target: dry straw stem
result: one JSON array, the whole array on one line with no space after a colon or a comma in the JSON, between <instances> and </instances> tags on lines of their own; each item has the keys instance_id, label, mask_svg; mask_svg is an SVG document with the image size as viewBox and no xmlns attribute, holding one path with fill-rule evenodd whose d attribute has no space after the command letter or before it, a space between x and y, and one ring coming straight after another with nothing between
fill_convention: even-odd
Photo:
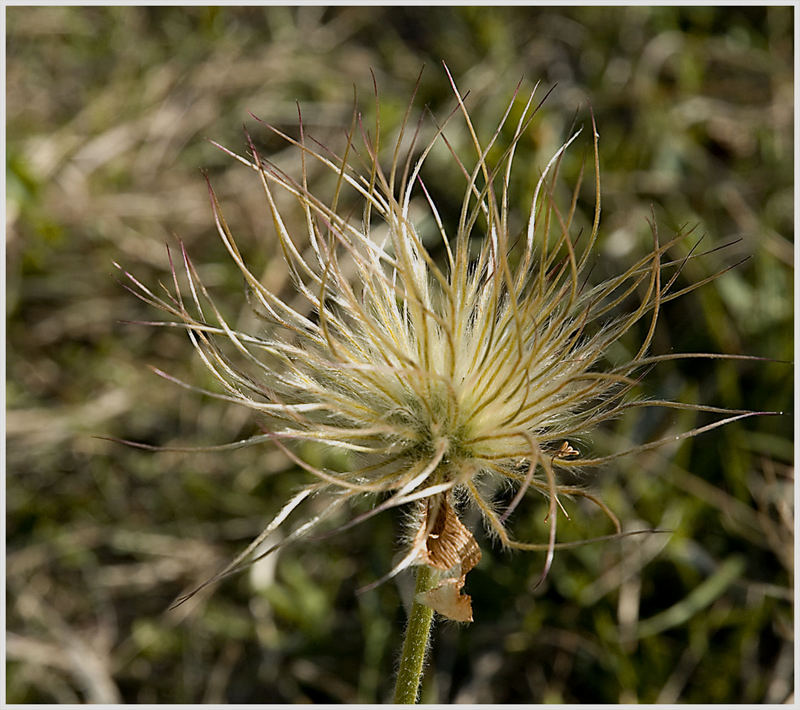
<instances>
[{"instance_id":1,"label":"dry straw stem","mask_svg":"<svg viewBox=\"0 0 800 710\"><path fill-rule=\"evenodd\" d=\"M599 134L591 116L591 169L596 197L590 229L580 232L574 226L583 170L566 205L558 206L555 195L562 158L581 133L577 129L544 165L530 199L522 234L512 233L511 178L515 152L541 105L516 88L489 140L479 138L463 95L448 72L456 105L419 148L426 121L412 124L413 96L390 150L386 169L377 86L375 126L367 130L356 108L342 151L336 152L307 136L301 116L297 139L269 124L262 124L301 154L301 172L296 179L260 155L248 133L249 156L222 149L256 174L291 279L305 307L289 303L262 283L248 268L209 183L212 212L219 236L242 274L252 306L269 324L264 333L244 333L225 320L182 246L183 286L170 256L173 283L162 297L126 272L132 291L173 318L160 325L183 328L221 390L213 392L179 381L193 391L250 408L265 418L262 435L205 450L224 450L270 441L315 480L297 491L247 549L203 586L218 580L322 526L356 498L367 497L375 504L337 530L359 523L382 511L402 506L412 511L406 553L375 585L417 564L432 570L432 593L417 599L460 622L473 619L469 599L461 593L465 575L479 560L481 550L457 514L467 506L478 508L488 531L506 548L544 552L543 580L557 548L557 523L564 499L578 495L597 505L621 535L618 521L604 503L583 487L563 482L563 472L581 471L761 413L635 396L640 379L661 361L682 358L756 359L745 356L704 353L648 355L662 305L710 281L720 273L681 289L675 287L682 266L696 254L670 260L668 250L691 233L685 231L662 243L652 218L652 250L615 277L591 286L589 273L600 222ZM720 415L712 424L606 455L585 455L576 443L595 427L641 406L686 409ZM465 188L457 220L445 219L421 177L428 156L442 146L451 153L455 179L460 175ZM511 516L531 489L547 499L547 540L518 541L507 527ZM349 452L352 467L343 472L309 464L291 448L303 440ZM620 365L607 362L608 350L641 320L647 331L636 353ZM329 504L304 518L281 542L262 550L265 539L318 496L327 496ZM331 199L324 201L308 186L307 165L313 162L330 171L336 182ZM291 234L278 207L281 191L294 198L305 219L305 234ZM445 134L454 121L462 121L472 146L472 158L458 155ZM497 502L497 492L509 487L517 491L503 510ZM355 197L363 205L360 218L344 207ZM427 208L428 233L411 209ZM426 246L439 241L441 258ZM639 305L624 310L634 296Z\"/></svg>"}]
</instances>

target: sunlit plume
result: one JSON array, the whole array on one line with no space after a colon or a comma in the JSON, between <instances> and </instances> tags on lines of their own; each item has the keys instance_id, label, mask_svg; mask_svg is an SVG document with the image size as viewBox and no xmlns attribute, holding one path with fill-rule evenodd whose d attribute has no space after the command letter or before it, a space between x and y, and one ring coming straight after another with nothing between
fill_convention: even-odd
<instances>
[{"instance_id":1,"label":"sunlit plume","mask_svg":"<svg viewBox=\"0 0 800 710\"><path fill-rule=\"evenodd\" d=\"M222 148L256 175L296 293L291 302L260 281L245 263L210 183L211 205L219 236L242 274L252 307L269 323L261 333L243 332L224 319L184 249L167 296L161 297L127 273L136 294L174 317L168 325L183 327L220 389L212 393L160 374L191 389L250 408L261 416L263 434L218 449L269 442L312 477L278 512L259 537L207 585L338 518L337 532L401 505L409 511L405 553L377 584L414 565L428 565L435 570L435 584L420 600L451 619L472 621L471 602L462 591L466 575L478 562L482 552L460 515L470 506L479 510L487 530L504 548L543 551L542 578L548 573L556 549L559 518L566 519L562 501L579 496L596 505L611 520L610 538L622 533L620 524L606 505L567 471L579 471L690 436L756 413L637 396L639 380L662 360L690 357L713 358L716 354L649 354L661 306L714 277L678 289L677 278L685 259L669 259L668 253L687 233L661 242L652 218L652 249L621 273L592 286L591 273L600 221L599 135L592 115L586 132L589 160L563 206L555 198L562 159L583 132L576 130L540 168L521 229L514 227L511 193L513 156L542 103L534 96L514 92L495 131L483 140L450 73L455 107L420 143L427 121L412 125L413 98L389 151L384 151L379 110L373 131L366 130L356 110L343 148L338 153L307 136L301 118L296 139L265 123L271 132L299 151L301 170L296 178L261 156L249 136L246 157ZM710 412L719 416L710 425L597 457L584 449L585 436L599 425L637 407L664 407ZM422 176L433 149L450 151L453 179L465 183L458 218L444 218ZM519 541L508 528L514 512L539 503L543 495L548 532L541 540ZM301 440L347 451L351 467L344 472L311 465L296 452ZM331 200L320 200L307 180L311 162L329 170L337 183ZM587 230L575 229L583 172L591 175L595 198ZM624 363L609 361L609 349L641 322L642 342ZM278 207L281 190L294 198L303 216L304 233L293 233ZM459 154L446 136L456 121L471 139L471 159ZM267 537L294 517L301 521L275 545L264 550ZM369 508L341 525L341 515L357 497L370 501ZM312 497L327 496L322 512L304 514ZM361 200L361 214L352 214L353 198Z\"/></svg>"}]
</instances>

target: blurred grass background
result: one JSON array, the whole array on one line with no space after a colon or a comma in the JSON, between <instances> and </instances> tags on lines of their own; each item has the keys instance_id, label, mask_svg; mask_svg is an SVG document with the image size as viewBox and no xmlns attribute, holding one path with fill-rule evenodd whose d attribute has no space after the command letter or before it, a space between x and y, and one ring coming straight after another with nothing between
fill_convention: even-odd
<instances>
[{"instance_id":1,"label":"blurred grass background","mask_svg":"<svg viewBox=\"0 0 800 710\"><path fill-rule=\"evenodd\" d=\"M181 333L120 323L159 316L119 286L114 260L152 287L169 276L165 245L182 240L227 314L257 328L241 295L241 282L215 234L201 169L207 170L246 255L272 286L286 285L256 179L205 140L206 136L241 151L245 121L262 151L288 167L296 157L249 118L248 111L295 132L299 99L308 131L334 144L349 124L354 83L369 114L374 70L386 128L398 124L421 66L426 65L417 103L441 118L453 104L441 59L469 94L475 122L488 138L519 78L556 87L517 155L523 190L590 102L599 125L604 212L594 280L623 269L648 248L647 216L653 203L662 237L695 223L705 250L738 239L735 245L688 263L678 284L683 287L749 255L750 259L713 283L665 307L652 352L718 351L793 360L792 7L771 8L259 8L9 7L7 21L7 700L11 702L383 702L389 698L412 579L402 578L359 597L353 591L390 569L402 518L386 514L326 541L295 545L174 612L164 613L173 597L232 557L273 516L303 475L267 446L220 454L148 453L92 437L106 435L163 445L225 443L258 431L254 416L172 386L148 371L148 363L202 386L208 379ZM532 593L543 556L504 553L479 534L484 559L466 580L477 620L469 626L439 623L422 699L441 702L784 702L793 695L793 463L792 366L783 364L690 361L663 363L646 380L644 394L723 406L786 411L786 416L748 419L672 447L620 460L585 479L630 529L659 526L674 532L576 548L557 555L547 583ZM599 453L710 422L694 413L641 410L581 442ZM565 540L610 532L601 515L571 503L571 521L559 523ZM444 203L461 198L452 163L432 163L426 183ZM543 536L544 506L532 496L516 515L519 537ZM581 147L564 173L574 177Z\"/></svg>"}]
</instances>

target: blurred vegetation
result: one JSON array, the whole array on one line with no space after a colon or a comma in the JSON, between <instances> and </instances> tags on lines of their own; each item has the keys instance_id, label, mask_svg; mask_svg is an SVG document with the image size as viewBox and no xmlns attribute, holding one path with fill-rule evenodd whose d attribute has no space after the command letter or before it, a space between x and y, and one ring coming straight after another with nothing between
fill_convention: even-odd
<instances>
[{"instance_id":1,"label":"blurred vegetation","mask_svg":"<svg viewBox=\"0 0 800 710\"><path fill-rule=\"evenodd\" d=\"M422 64L426 65L417 101L442 119L454 104L440 61L445 60L464 91L483 137L489 136L518 80L555 88L517 156L520 210L530 184L575 119L585 125L588 99L600 128L604 215L594 279L619 271L648 248L651 204L662 236L694 224L703 251L737 240L732 246L688 262L678 285L691 284L748 256L748 260L707 286L665 306L652 352L727 352L792 361L793 283L793 8L346 8L8 7L7 17L7 701L12 702L383 702L389 698L412 579L402 578L358 597L354 590L387 572L398 549L402 516L386 514L325 541L296 544L176 611L164 612L174 596L218 568L260 531L304 475L268 446L221 454L149 453L93 437L98 434L160 445L225 443L258 431L254 416L165 383L147 365L202 385L208 380L182 333L123 323L159 317L119 285L115 260L151 287L169 277L165 246L182 240L224 309L247 327L258 327L242 297L240 280L216 237L201 169L207 170L245 253L273 288L287 287L256 179L204 138L244 150L243 121L263 151L290 168L297 157L250 118L248 111L296 133L298 99L307 129L326 143L339 141L350 120L354 83L368 116L375 72L386 130L398 124ZM657 527L672 530L558 553L546 585L531 591L544 563L540 554L506 554L482 536L483 560L466 581L477 620L467 627L444 622L437 627L423 699L442 702L785 702L793 693L793 461L792 366L783 363L683 361L660 364L643 384L645 395L788 413L745 420L676 445L619 460L585 479L630 529ZM640 411L581 442L599 452L665 436L711 421L692 412ZM574 502L559 529L565 540L609 533L606 520ZM426 183L445 205L460 198L454 163L432 161ZM516 515L519 537L544 536L544 505L532 496ZM584 142L563 169L573 180Z\"/></svg>"}]
</instances>

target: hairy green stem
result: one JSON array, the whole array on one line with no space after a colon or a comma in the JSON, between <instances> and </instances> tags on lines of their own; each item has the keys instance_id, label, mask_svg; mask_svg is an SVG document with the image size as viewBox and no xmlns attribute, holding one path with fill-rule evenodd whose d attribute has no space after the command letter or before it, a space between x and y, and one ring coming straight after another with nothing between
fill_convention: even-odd
<instances>
[{"instance_id":1,"label":"hairy green stem","mask_svg":"<svg viewBox=\"0 0 800 710\"><path fill-rule=\"evenodd\" d=\"M418 569L416 582L415 597L409 618L404 640L401 659L395 689L394 700L395 704L415 704L417 700L434 612L431 608L416 601L416 596L430 588L431 580L431 569L426 565L421 565Z\"/></svg>"}]
</instances>

